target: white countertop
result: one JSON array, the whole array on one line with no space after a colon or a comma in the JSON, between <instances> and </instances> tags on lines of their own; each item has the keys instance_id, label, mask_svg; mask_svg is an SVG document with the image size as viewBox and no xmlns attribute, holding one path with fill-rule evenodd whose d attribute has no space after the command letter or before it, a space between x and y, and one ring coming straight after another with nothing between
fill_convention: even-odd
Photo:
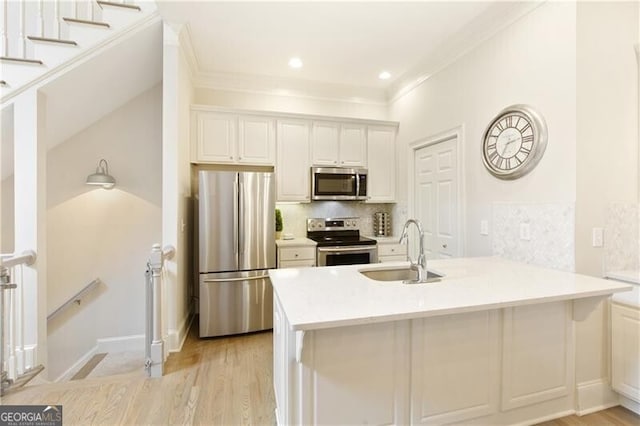
<instances>
[{"instance_id":1,"label":"white countertop","mask_svg":"<svg viewBox=\"0 0 640 426\"><path fill-rule=\"evenodd\" d=\"M605 274L608 278L635 284L633 287L632 291L617 294L612 297L612 301L636 307L640 307L640 270L625 270L623 271L609 271Z\"/></svg>"},{"instance_id":2,"label":"white countertop","mask_svg":"<svg viewBox=\"0 0 640 426\"><path fill-rule=\"evenodd\" d=\"M311 246L315 247L317 243L314 241L307 238L293 238L295 239L286 240L280 239L276 241L276 247L292 247Z\"/></svg>"},{"instance_id":3,"label":"white countertop","mask_svg":"<svg viewBox=\"0 0 640 426\"><path fill-rule=\"evenodd\" d=\"M372 280L357 272L363 269L384 269L406 266L408 262L393 262L380 265L354 265L333 267L280 269L269 271L275 293L280 301L293 330L307 330L372 323L467 312L596 296L605 296L612 293L630 290L632 285L619 282L537 267L491 257L487 258L465 258L429 261L427 268L446 275L441 282L408 285L401 282L385 282Z\"/></svg>"}]
</instances>

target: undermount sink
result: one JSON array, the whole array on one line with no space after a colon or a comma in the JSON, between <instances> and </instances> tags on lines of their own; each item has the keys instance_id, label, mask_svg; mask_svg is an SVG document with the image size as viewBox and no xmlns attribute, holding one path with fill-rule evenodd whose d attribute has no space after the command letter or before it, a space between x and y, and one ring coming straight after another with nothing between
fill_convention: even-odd
<instances>
[{"instance_id":1,"label":"undermount sink","mask_svg":"<svg viewBox=\"0 0 640 426\"><path fill-rule=\"evenodd\" d=\"M415 281L417 278L417 271L406 268L397 268L393 269L378 269L360 270L359 272L369 278L376 281L401 281L410 280ZM427 270L427 279L421 283L428 283L440 281L443 275Z\"/></svg>"}]
</instances>

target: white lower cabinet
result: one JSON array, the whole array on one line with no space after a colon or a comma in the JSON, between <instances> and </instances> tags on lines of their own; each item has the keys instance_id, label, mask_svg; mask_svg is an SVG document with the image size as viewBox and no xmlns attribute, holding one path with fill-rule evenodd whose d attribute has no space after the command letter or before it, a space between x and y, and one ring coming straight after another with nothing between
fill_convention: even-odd
<instances>
[{"instance_id":1,"label":"white lower cabinet","mask_svg":"<svg viewBox=\"0 0 640 426\"><path fill-rule=\"evenodd\" d=\"M472 425L530 423L572 411L575 407L572 384L574 367L571 302L560 302L381 323L302 331L291 331L285 315L277 302L274 311L274 380L279 424L329 425L334 424L468 424Z\"/></svg>"},{"instance_id":2,"label":"white lower cabinet","mask_svg":"<svg viewBox=\"0 0 640 426\"><path fill-rule=\"evenodd\" d=\"M403 244L398 244L396 239L392 241L382 241L378 240L378 262L381 263L397 261L403 261L407 260L407 245Z\"/></svg>"},{"instance_id":3,"label":"white lower cabinet","mask_svg":"<svg viewBox=\"0 0 640 426\"><path fill-rule=\"evenodd\" d=\"M628 398L640 404L640 308L615 303L611 303L612 331L612 385L613 389Z\"/></svg>"},{"instance_id":4,"label":"white lower cabinet","mask_svg":"<svg viewBox=\"0 0 640 426\"><path fill-rule=\"evenodd\" d=\"M299 246L283 247L279 246L277 252L277 267L280 268L307 267L311 267L316 266L316 250L315 246Z\"/></svg>"}]
</instances>

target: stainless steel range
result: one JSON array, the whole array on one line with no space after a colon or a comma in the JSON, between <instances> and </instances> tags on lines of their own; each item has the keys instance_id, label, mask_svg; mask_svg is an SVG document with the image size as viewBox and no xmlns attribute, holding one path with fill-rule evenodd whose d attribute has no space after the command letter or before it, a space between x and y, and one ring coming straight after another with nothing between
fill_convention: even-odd
<instances>
[{"instance_id":1,"label":"stainless steel range","mask_svg":"<svg viewBox=\"0 0 640 426\"><path fill-rule=\"evenodd\" d=\"M378 262L377 242L372 239L360 236L359 227L359 218L355 217L345 218L313 218L307 219L307 237L317 243L316 261L318 266L330 266L374 263Z\"/></svg>"}]
</instances>

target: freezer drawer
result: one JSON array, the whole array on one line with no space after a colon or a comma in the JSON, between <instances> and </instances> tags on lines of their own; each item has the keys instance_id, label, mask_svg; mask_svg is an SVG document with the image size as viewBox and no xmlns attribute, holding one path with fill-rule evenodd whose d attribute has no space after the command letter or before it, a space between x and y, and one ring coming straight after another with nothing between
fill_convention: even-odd
<instances>
[{"instance_id":1,"label":"freezer drawer","mask_svg":"<svg viewBox=\"0 0 640 426\"><path fill-rule=\"evenodd\" d=\"M271 329L273 318L273 293L267 270L209 274L201 274L199 286L199 337L209 337L243 333L261 330Z\"/></svg>"}]
</instances>

